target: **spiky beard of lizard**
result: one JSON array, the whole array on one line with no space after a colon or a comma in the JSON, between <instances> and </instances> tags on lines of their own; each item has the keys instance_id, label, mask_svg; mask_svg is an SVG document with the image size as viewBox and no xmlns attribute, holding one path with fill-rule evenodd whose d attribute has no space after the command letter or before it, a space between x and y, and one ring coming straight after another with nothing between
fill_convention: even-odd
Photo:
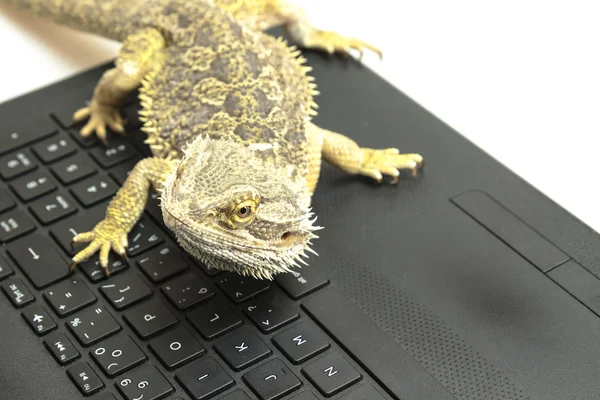
<instances>
[{"instance_id":1,"label":"spiky beard of lizard","mask_svg":"<svg viewBox=\"0 0 600 400\"><path fill-rule=\"evenodd\" d=\"M318 237L314 232L322 228L315 225L316 217L307 205L304 184L293 181L288 166L278 166L268 154L268 149L240 144L231 139L213 139L206 137L198 137L188 147L177 169L166 179L160 195L164 222L174 233L180 245L191 255L210 267L264 279L272 279L274 275L285 272L306 263L303 258L308 258L308 253L315 253L311 248L311 240Z\"/></svg>"}]
</instances>

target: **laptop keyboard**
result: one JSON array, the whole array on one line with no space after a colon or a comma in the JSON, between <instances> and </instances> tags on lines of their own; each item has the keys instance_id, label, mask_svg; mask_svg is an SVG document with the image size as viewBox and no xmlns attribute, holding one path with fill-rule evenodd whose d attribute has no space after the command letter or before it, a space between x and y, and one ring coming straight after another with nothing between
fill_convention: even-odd
<instances>
[{"instance_id":1,"label":"laptop keyboard","mask_svg":"<svg viewBox=\"0 0 600 400\"><path fill-rule=\"evenodd\" d=\"M107 205L143 153L130 142L114 136L107 148L94 138L80 138L76 131L56 129L52 131L17 133L0 141L0 241L0 286L7 299L23 317L23 321L43 343L47 352L86 398L97 400L201 400L208 399L249 400L384 399L376 384L300 307L300 301L330 283L317 269L305 268L296 273L279 276L274 282L258 280L207 268L180 249L170 231L163 225L157 196L151 195L145 212L130 234L127 260L110 253L110 277L106 277L98 262L97 254L69 274L68 268L70 257L83 248L82 244L71 245L71 239L78 233L90 230L103 218Z\"/></svg>"}]
</instances>

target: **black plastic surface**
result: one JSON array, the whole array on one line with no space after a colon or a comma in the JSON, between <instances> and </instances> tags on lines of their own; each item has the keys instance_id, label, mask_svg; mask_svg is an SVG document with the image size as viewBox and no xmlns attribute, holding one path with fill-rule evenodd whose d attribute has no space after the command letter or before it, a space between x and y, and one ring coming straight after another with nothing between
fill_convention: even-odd
<instances>
[{"instance_id":1,"label":"black plastic surface","mask_svg":"<svg viewBox=\"0 0 600 400\"><path fill-rule=\"evenodd\" d=\"M397 186L378 185L365 178L348 176L328 165L323 166L321 179L314 197L314 210L319 216L319 224L325 227L315 245L320 256L309 261L360 308L407 353L458 399L584 399L596 399L600 390L600 319L563 289L451 203L450 199L468 190L483 190L593 274L600 273L600 236L380 78L354 62L305 51L322 95L316 99L321 109L314 123L351 137L366 147L398 147L403 152L420 152L427 162L422 176L402 179ZM14 307L5 298L0 303L2 330L0 336L0 386L5 399L60 400L81 398L79 392ZM39 119L31 110L51 110L63 122L89 98L106 65L67 81L0 105L0 119L6 127L20 121L28 126ZM355 334L360 337L364 332L356 325Z\"/></svg>"}]
</instances>

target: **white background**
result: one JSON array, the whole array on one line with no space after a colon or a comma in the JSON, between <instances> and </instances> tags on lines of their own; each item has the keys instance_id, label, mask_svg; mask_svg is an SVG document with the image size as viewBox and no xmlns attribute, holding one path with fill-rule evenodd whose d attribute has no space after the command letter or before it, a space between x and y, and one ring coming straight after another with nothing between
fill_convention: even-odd
<instances>
[{"instance_id":1,"label":"white background","mask_svg":"<svg viewBox=\"0 0 600 400\"><path fill-rule=\"evenodd\" d=\"M315 26L357 37L377 45L384 51L384 61L367 53L364 62L397 87L595 229L600 232L600 192L597 188L600 169L599 147L600 121L600 0L495 0L416 0L410 1L378 0L306 0L301 2ZM0 9L0 102L43 86L114 57L119 44L59 27L1 4Z\"/></svg>"}]
</instances>

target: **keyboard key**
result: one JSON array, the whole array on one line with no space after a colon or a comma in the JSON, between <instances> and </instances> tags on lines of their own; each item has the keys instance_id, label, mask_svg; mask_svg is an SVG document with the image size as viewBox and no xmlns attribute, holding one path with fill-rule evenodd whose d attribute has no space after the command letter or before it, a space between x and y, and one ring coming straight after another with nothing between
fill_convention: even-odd
<instances>
[{"instance_id":1,"label":"keyboard key","mask_svg":"<svg viewBox=\"0 0 600 400\"><path fill-rule=\"evenodd\" d=\"M66 323L67 327L83 346L89 346L120 331L121 327L112 315L103 307L98 307L85 310L73 316Z\"/></svg>"},{"instance_id":2,"label":"keyboard key","mask_svg":"<svg viewBox=\"0 0 600 400\"><path fill-rule=\"evenodd\" d=\"M251 400L246 393L245 393L241 390L237 390L233 392L226 395L219 400Z\"/></svg>"},{"instance_id":3,"label":"keyboard key","mask_svg":"<svg viewBox=\"0 0 600 400\"><path fill-rule=\"evenodd\" d=\"M370 384L366 384L354 390L350 393L345 395L344 400L384 400L381 394Z\"/></svg>"},{"instance_id":4,"label":"keyboard key","mask_svg":"<svg viewBox=\"0 0 600 400\"><path fill-rule=\"evenodd\" d=\"M76 212L77 208L71 197L65 194L57 194L49 195L31 203L30 208L32 212L42 224L48 224L63 218Z\"/></svg>"},{"instance_id":5,"label":"keyboard key","mask_svg":"<svg viewBox=\"0 0 600 400\"><path fill-rule=\"evenodd\" d=\"M248 302L244 307L244 312L263 333L268 333L280 328L300 317L299 315L296 304L289 300L282 292L274 290Z\"/></svg>"},{"instance_id":6,"label":"keyboard key","mask_svg":"<svg viewBox=\"0 0 600 400\"><path fill-rule=\"evenodd\" d=\"M161 288L163 292L175 306L182 310L184 310L209 298L214 296L214 292L205 282L192 272L189 272L173 280Z\"/></svg>"},{"instance_id":7,"label":"keyboard key","mask_svg":"<svg viewBox=\"0 0 600 400\"><path fill-rule=\"evenodd\" d=\"M53 225L50 229L50 233L68 255L72 256L86 247L90 243L77 243L71 246L72 238L80 233L91 231L105 216L107 204L102 203L89 209L84 213L72 216ZM89 259L94 260L98 260L98 255L96 254ZM110 254L115 254L112 251L108 256L110 261Z\"/></svg>"},{"instance_id":8,"label":"keyboard key","mask_svg":"<svg viewBox=\"0 0 600 400\"><path fill-rule=\"evenodd\" d=\"M130 160L120 164L110 170L109 175L121 186L122 186L133 169L139 160L135 159L134 160Z\"/></svg>"},{"instance_id":9,"label":"keyboard key","mask_svg":"<svg viewBox=\"0 0 600 400\"><path fill-rule=\"evenodd\" d=\"M240 303L256 296L261 293L266 291L270 288L269 283L265 280L261 280L249 277L245 277L235 273L226 273L218 280L218 284L223 291L229 296L231 300L237 303Z\"/></svg>"},{"instance_id":10,"label":"keyboard key","mask_svg":"<svg viewBox=\"0 0 600 400\"><path fill-rule=\"evenodd\" d=\"M14 273L13 269L5 257L1 256L0 257L0 281L6 278Z\"/></svg>"},{"instance_id":11,"label":"keyboard key","mask_svg":"<svg viewBox=\"0 0 600 400\"><path fill-rule=\"evenodd\" d=\"M195 262L202 271L209 276L215 276L224 273L224 271L217 268L210 268L200 261L201 260L194 259Z\"/></svg>"},{"instance_id":12,"label":"keyboard key","mask_svg":"<svg viewBox=\"0 0 600 400\"><path fill-rule=\"evenodd\" d=\"M149 346L150 348L160 360L167 369L172 370L177 368L203 355L207 351L186 329L179 327L167 333L152 341Z\"/></svg>"},{"instance_id":13,"label":"keyboard key","mask_svg":"<svg viewBox=\"0 0 600 400\"><path fill-rule=\"evenodd\" d=\"M97 174L74 185L70 188L71 193L74 195L81 204L87 207L98 203L104 200L112 198L115 195L119 188L115 183L103 174Z\"/></svg>"},{"instance_id":14,"label":"keyboard key","mask_svg":"<svg viewBox=\"0 0 600 400\"><path fill-rule=\"evenodd\" d=\"M55 164L50 169L63 184L67 185L94 174L97 170L96 168L90 159L82 154L77 154L79 155L72 156Z\"/></svg>"},{"instance_id":15,"label":"keyboard key","mask_svg":"<svg viewBox=\"0 0 600 400\"><path fill-rule=\"evenodd\" d=\"M308 321L304 321L273 337L273 341L278 348L283 352L290 361L297 365L303 363L309 359L327 350L330 346L328 339L324 333L314 324Z\"/></svg>"},{"instance_id":16,"label":"keyboard key","mask_svg":"<svg viewBox=\"0 0 600 400\"><path fill-rule=\"evenodd\" d=\"M188 264L186 262L181 256L178 251L169 246L162 246L149 252L137 262L139 266L154 283L158 283L163 281L184 271L188 268Z\"/></svg>"},{"instance_id":17,"label":"keyboard key","mask_svg":"<svg viewBox=\"0 0 600 400\"><path fill-rule=\"evenodd\" d=\"M106 146L99 146L91 149L90 154L103 168L109 168L134 157L136 154L128 144L124 143L117 143L113 142Z\"/></svg>"},{"instance_id":18,"label":"keyboard key","mask_svg":"<svg viewBox=\"0 0 600 400\"><path fill-rule=\"evenodd\" d=\"M0 242L4 243L13 240L34 230L35 230L35 226L32 220L25 212L18 209L16 209L0 215Z\"/></svg>"},{"instance_id":19,"label":"keyboard key","mask_svg":"<svg viewBox=\"0 0 600 400\"><path fill-rule=\"evenodd\" d=\"M65 365L80 357L80 354L73 344L66 336L66 335L60 332L53 332L48 335L44 341L44 344L48 349L60 365Z\"/></svg>"},{"instance_id":20,"label":"keyboard key","mask_svg":"<svg viewBox=\"0 0 600 400\"><path fill-rule=\"evenodd\" d=\"M333 352L326 355L303 368L302 371L306 376L318 389L322 394L328 397L332 396L347 388L357 382L362 378L361 374L347 361L337 352Z\"/></svg>"},{"instance_id":21,"label":"keyboard key","mask_svg":"<svg viewBox=\"0 0 600 400\"><path fill-rule=\"evenodd\" d=\"M99 282L108 279L105 271L97 257L93 257L80 264L80 268L92 283ZM109 276L111 277L129 268L129 263L125 260L120 258L112 251L109 255L109 262L108 266Z\"/></svg>"},{"instance_id":22,"label":"keyboard key","mask_svg":"<svg viewBox=\"0 0 600 400\"><path fill-rule=\"evenodd\" d=\"M67 373L71 379L75 384L84 396L89 396L97 392L104 387L104 384L98 376L92 369L88 363L83 361L81 361L74 364L67 369Z\"/></svg>"},{"instance_id":23,"label":"keyboard key","mask_svg":"<svg viewBox=\"0 0 600 400\"><path fill-rule=\"evenodd\" d=\"M32 329L38 336L42 336L48 333L57 328L56 324L47 311L42 306L38 305L33 305L26 308L22 313L23 318L25 319Z\"/></svg>"},{"instance_id":24,"label":"keyboard key","mask_svg":"<svg viewBox=\"0 0 600 400\"><path fill-rule=\"evenodd\" d=\"M259 337L248 327L241 327L227 336L219 340L215 345L215 350L234 370L239 371L250 366L267 357L271 354L271 351Z\"/></svg>"},{"instance_id":25,"label":"keyboard key","mask_svg":"<svg viewBox=\"0 0 600 400\"><path fill-rule=\"evenodd\" d=\"M37 171L19 178L11 183L11 187L13 190L22 201L27 202L56 190L57 186L50 176L49 172L43 171Z\"/></svg>"},{"instance_id":26,"label":"keyboard key","mask_svg":"<svg viewBox=\"0 0 600 400\"><path fill-rule=\"evenodd\" d=\"M237 313L224 302L219 300L212 300L207 303L201 305L187 315L187 319L204 338L208 340L214 339L242 325L242 320L238 317Z\"/></svg>"},{"instance_id":27,"label":"keyboard key","mask_svg":"<svg viewBox=\"0 0 600 400\"><path fill-rule=\"evenodd\" d=\"M123 317L131 326L142 339L147 339L169 328L179 322L173 314L162 302L156 299L152 299L126 312Z\"/></svg>"},{"instance_id":28,"label":"keyboard key","mask_svg":"<svg viewBox=\"0 0 600 400\"><path fill-rule=\"evenodd\" d=\"M128 246L127 251L129 256L135 256L144 252L162 243L163 239L161 235L161 230L147 219L142 217L134 227L128 236Z\"/></svg>"},{"instance_id":29,"label":"keyboard key","mask_svg":"<svg viewBox=\"0 0 600 400\"><path fill-rule=\"evenodd\" d=\"M93 134L86 137L85 137L80 134L80 129L82 128L79 128L71 130L69 132L72 138L77 142L84 148L89 148L94 146L100 143L96 135Z\"/></svg>"},{"instance_id":30,"label":"keyboard key","mask_svg":"<svg viewBox=\"0 0 600 400\"><path fill-rule=\"evenodd\" d=\"M56 132L56 128L53 122L50 118L46 118L41 127L36 123L34 128L25 128L6 131L7 127L3 126L2 139L0 142L0 155L26 145L35 141L39 140Z\"/></svg>"},{"instance_id":31,"label":"keyboard key","mask_svg":"<svg viewBox=\"0 0 600 400\"><path fill-rule=\"evenodd\" d=\"M3 179L8 180L26 173L36 168L37 164L35 160L27 150L23 150L23 151L1 157L0 160L0 175Z\"/></svg>"},{"instance_id":32,"label":"keyboard key","mask_svg":"<svg viewBox=\"0 0 600 400\"><path fill-rule=\"evenodd\" d=\"M15 202L11 196L8 190L4 189L0 189L0 213L4 212L16 206Z\"/></svg>"},{"instance_id":33,"label":"keyboard key","mask_svg":"<svg viewBox=\"0 0 600 400\"><path fill-rule=\"evenodd\" d=\"M276 275L275 280L286 292L291 297L296 300L300 299L327 285L329 281L317 268L311 267L305 267L295 271Z\"/></svg>"},{"instance_id":34,"label":"keyboard key","mask_svg":"<svg viewBox=\"0 0 600 400\"><path fill-rule=\"evenodd\" d=\"M152 295L152 291L140 278L132 274L127 275L114 278L100 287L100 290L103 294L111 303L116 310L121 310L139 302Z\"/></svg>"},{"instance_id":35,"label":"keyboard key","mask_svg":"<svg viewBox=\"0 0 600 400\"><path fill-rule=\"evenodd\" d=\"M243 379L256 395L262 400L277 400L298 389L302 384L296 375L278 359L274 359L244 375Z\"/></svg>"},{"instance_id":36,"label":"keyboard key","mask_svg":"<svg viewBox=\"0 0 600 400\"><path fill-rule=\"evenodd\" d=\"M205 357L187 365L179 370L175 377L177 381L181 384L186 392L195 400L203 400L211 398L233 386L235 383L229 374L218 364L214 358L210 357Z\"/></svg>"},{"instance_id":37,"label":"keyboard key","mask_svg":"<svg viewBox=\"0 0 600 400\"><path fill-rule=\"evenodd\" d=\"M11 244L6 248L9 254L37 289L41 289L61 280L69 275L69 268L68 264L48 238L39 234L34 234Z\"/></svg>"},{"instance_id":38,"label":"keyboard key","mask_svg":"<svg viewBox=\"0 0 600 400\"><path fill-rule=\"evenodd\" d=\"M161 400L173 393L174 389L167 380L157 368L153 366L148 365L137 369L125 375L114 384L126 400Z\"/></svg>"},{"instance_id":39,"label":"keyboard key","mask_svg":"<svg viewBox=\"0 0 600 400\"><path fill-rule=\"evenodd\" d=\"M69 137L58 136L43 141L34 145L32 149L33 151L42 161L47 164L65 157L77 151L75 145Z\"/></svg>"},{"instance_id":40,"label":"keyboard key","mask_svg":"<svg viewBox=\"0 0 600 400\"><path fill-rule=\"evenodd\" d=\"M78 278L73 278L58 284L48 291L43 295L53 309L60 317L64 317L82 309L95 302L96 298L87 286Z\"/></svg>"},{"instance_id":41,"label":"keyboard key","mask_svg":"<svg viewBox=\"0 0 600 400\"><path fill-rule=\"evenodd\" d=\"M27 288L22 280L17 278L10 278L5 281L2 285L2 289L6 295L15 307L20 308L34 301L35 297L28 288Z\"/></svg>"},{"instance_id":42,"label":"keyboard key","mask_svg":"<svg viewBox=\"0 0 600 400\"><path fill-rule=\"evenodd\" d=\"M147 360L147 357L135 342L129 336L121 335L107 340L95 348L91 352L91 356L107 376L111 378L130 370Z\"/></svg>"},{"instance_id":43,"label":"keyboard key","mask_svg":"<svg viewBox=\"0 0 600 400\"><path fill-rule=\"evenodd\" d=\"M291 398L290 400L318 400L316 396L311 392L307 392L309 391L305 392L304 392L296 396ZM366 398L365 400L371 400L367 398Z\"/></svg>"}]
</instances>

